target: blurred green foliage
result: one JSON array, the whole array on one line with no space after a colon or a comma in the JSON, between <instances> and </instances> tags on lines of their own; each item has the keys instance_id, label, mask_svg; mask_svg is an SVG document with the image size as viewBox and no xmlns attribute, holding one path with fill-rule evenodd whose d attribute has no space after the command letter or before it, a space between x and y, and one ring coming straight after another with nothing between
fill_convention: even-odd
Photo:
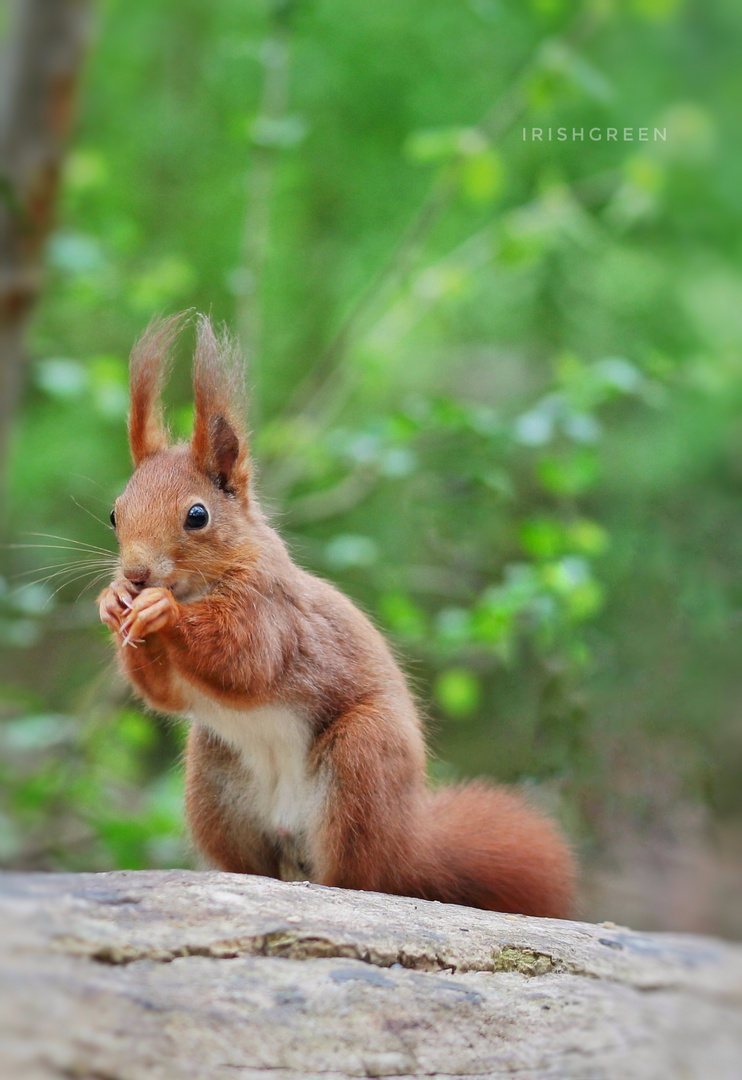
<instances>
[{"instance_id":1,"label":"blurred green foliage","mask_svg":"<svg viewBox=\"0 0 742 1080\"><path fill-rule=\"evenodd\" d=\"M660 789L701 802L717 817L742 815L739 651L742 328L739 7L730 0L529 0L455 0L363 3L359 1L106 0L85 80L78 131L66 168L58 229L48 249L48 287L33 330L31 383L17 432L10 476L13 538L18 544L67 544L26 534L46 533L113 550L107 511L126 478L126 354L152 313L194 306L236 327L249 353L253 438L262 494L299 561L347 590L395 641L432 720L436 776L482 773L538 786L587 850L615 814L639 824L652 817ZM178 732L138 713L103 670L108 649L85 581L42 580L64 551L19 547L5 554L0 610L3 776L0 853L8 865L93 867L164 865L187 860L179 807ZM667 128L666 142L533 142L523 130L612 126ZM169 392L175 430L188 433L190 405L185 351Z\"/></svg>"}]
</instances>

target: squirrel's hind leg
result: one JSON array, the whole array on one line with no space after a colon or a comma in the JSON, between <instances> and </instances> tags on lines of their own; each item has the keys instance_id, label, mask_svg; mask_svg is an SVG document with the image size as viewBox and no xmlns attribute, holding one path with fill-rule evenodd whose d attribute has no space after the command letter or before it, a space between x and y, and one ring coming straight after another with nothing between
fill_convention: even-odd
<instances>
[{"instance_id":1,"label":"squirrel's hind leg","mask_svg":"<svg viewBox=\"0 0 742 1080\"><path fill-rule=\"evenodd\" d=\"M423 791L424 747L416 722L400 723L399 711L393 723L393 705L384 701L369 701L355 707L335 718L316 743L313 752L316 765L326 771L329 781L326 813L312 844L312 861L318 872L316 881L325 885L362 890L414 895L414 887L409 879L414 876L414 823Z\"/></svg>"}]
</instances>

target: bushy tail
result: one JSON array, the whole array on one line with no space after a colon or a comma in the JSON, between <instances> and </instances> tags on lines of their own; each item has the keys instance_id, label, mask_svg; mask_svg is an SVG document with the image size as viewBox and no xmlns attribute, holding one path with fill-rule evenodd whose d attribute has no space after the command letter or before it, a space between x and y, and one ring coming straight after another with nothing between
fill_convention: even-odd
<instances>
[{"instance_id":1,"label":"bushy tail","mask_svg":"<svg viewBox=\"0 0 742 1080\"><path fill-rule=\"evenodd\" d=\"M571 915L575 889L576 867L571 851L556 825L547 817L534 809L514 790L477 782L431 791L425 802L418 828L414 893L425 898L493 910L564 919Z\"/></svg>"}]
</instances>

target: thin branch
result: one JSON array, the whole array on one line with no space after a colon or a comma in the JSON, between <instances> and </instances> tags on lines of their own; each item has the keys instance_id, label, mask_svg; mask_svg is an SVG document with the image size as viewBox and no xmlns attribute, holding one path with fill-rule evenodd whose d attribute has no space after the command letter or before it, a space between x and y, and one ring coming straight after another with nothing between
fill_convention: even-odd
<instances>
[{"instance_id":1,"label":"thin branch","mask_svg":"<svg viewBox=\"0 0 742 1080\"><path fill-rule=\"evenodd\" d=\"M332 488L316 492L294 499L285 510L284 517L289 527L325 519L345 513L361 503L372 491L378 479L377 469L363 467L350 473Z\"/></svg>"},{"instance_id":2,"label":"thin branch","mask_svg":"<svg viewBox=\"0 0 742 1080\"><path fill-rule=\"evenodd\" d=\"M470 271L487 264L491 256L491 235L494 227L491 221L482 229L468 237L436 262L427 266L419 272L410 288L405 292L402 305L410 292L415 293L415 283L428 274L441 270L448 265L459 265L464 259ZM360 373L357 367L338 375L338 380L327 383L327 396L324 401L315 403L317 411L311 419L304 413L301 418L303 423L317 427L329 424L346 399L352 392ZM282 496L302 476L304 461L300 456L294 455L282 459L271 468L267 484L274 498ZM374 335L383 333L385 322L394 322L396 305L390 305L364 331L361 340L367 340ZM414 316L407 316L405 329L409 329L414 321L419 321L435 300L431 295L425 300L419 301Z\"/></svg>"},{"instance_id":3,"label":"thin branch","mask_svg":"<svg viewBox=\"0 0 742 1080\"><path fill-rule=\"evenodd\" d=\"M242 246L242 264L236 312L238 335L250 363L252 388L251 413L253 422L258 424L261 398L261 352L262 318L260 296L270 237L271 209L277 164L283 148L278 134L281 123L286 120L289 98L290 68L290 44L292 17L297 6L296 0L274 0L271 11L271 31L263 43L261 54L264 72L259 109L252 128L253 144L252 161L247 183L247 207Z\"/></svg>"}]
</instances>

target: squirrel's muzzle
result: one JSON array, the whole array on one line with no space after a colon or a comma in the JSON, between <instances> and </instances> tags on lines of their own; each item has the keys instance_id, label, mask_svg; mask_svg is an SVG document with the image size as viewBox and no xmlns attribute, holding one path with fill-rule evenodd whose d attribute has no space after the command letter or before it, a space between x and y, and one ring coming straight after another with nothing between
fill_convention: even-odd
<instances>
[{"instance_id":1,"label":"squirrel's muzzle","mask_svg":"<svg viewBox=\"0 0 742 1080\"><path fill-rule=\"evenodd\" d=\"M124 577L134 586L141 589L145 588L149 581L151 576L151 570L144 565L139 565L129 568L124 568L123 573Z\"/></svg>"}]
</instances>

